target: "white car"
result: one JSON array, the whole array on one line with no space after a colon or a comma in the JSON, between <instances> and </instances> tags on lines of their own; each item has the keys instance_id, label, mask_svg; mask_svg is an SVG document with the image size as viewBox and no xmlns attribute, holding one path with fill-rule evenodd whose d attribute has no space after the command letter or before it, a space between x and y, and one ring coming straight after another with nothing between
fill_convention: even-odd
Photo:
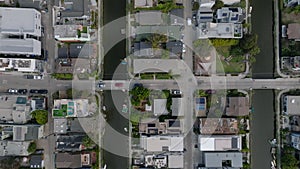
<instances>
[{"instance_id":1,"label":"white car","mask_svg":"<svg viewBox=\"0 0 300 169\"><path fill-rule=\"evenodd\" d=\"M172 90L172 94L177 95L181 95L183 93L179 90Z\"/></svg>"},{"instance_id":2,"label":"white car","mask_svg":"<svg viewBox=\"0 0 300 169\"><path fill-rule=\"evenodd\" d=\"M192 25L192 22L191 18L187 18L187 25L190 26Z\"/></svg>"},{"instance_id":3,"label":"white car","mask_svg":"<svg viewBox=\"0 0 300 169\"><path fill-rule=\"evenodd\" d=\"M186 51L186 47L184 43L182 47L182 52L185 53Z\"/></svg>"},{"instance_id":4,"label":"white car","mask_svg":"<svg viewBox=\"0 0 300 169\"><path fill-rule=\"evenodd\" d=\"M7 92L10 93L18 93L18 90L16 89L10 88L10 90L9 88Z\"/></svg>"},{"instance_id":5,"label":"white car","mask_svg":"<svg viewBox=\"0 0 300 169\"><path fill-rule=\"evenodd\" d=\"M34 79L40 80L43 79L43 75L34 75Z\"/></svg>"}]
</instances>

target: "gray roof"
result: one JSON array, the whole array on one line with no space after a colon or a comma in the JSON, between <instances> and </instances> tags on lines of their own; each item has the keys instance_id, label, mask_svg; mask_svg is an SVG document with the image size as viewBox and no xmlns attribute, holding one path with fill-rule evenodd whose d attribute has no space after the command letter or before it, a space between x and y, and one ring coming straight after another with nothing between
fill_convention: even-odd
<instances>
[{"instance_id":1,"label":"gray roof","mask_svg":"<svg viewBox=\"0 0 300 169\"><path fill-rule=\"evenodd\" d=\"M45 109L46 107L46 103L45 98L41 97L43 98L37 97L32 97L31 100L31 105L32 111L39 109Z\"/></svg>"},{"instance_id":2,"label":"gray roof","mask_svg":"<svg viewBox=\"0 0 300 169\"><path fill-rule=\"evenodd\" d=\"M41 55L41 42L37 40L33 39L0 39L0 53L3 54L16 54L33 55Z\"/></svg>"},{"instance_id":3,"label":"gray roof","mask_svg":"<svg viewBox=\"0 0 300 169\"><path fill-rule=\"evenodd\" d=\"M134 8L144 8L153 7L153 0L134 0Z\"/></svg>"},{"instance_id":4,"label":"gray roof","mask_svg":"<svg viewBox=\"0 0 300 169\"><path fill-rule=\"evenodd\" d=\"M135 43L134 44L134 55L137 56L151 56L153 55L153 51L152 46L150 42L137 42Z\"/></svg>"},{"instance_id":5,"label":"gray roof","mask_svg":"<svg viewBox=\"0 0 300 169\"><path fill-rule=\"evenodd\" d=\"M182 106L183 104L183 98L172 98L172 103L171 108L172 112L172 116L184 116L184 107Z\"/></svg>"},{"instance_id":6,"label":"gray roof","mask_svg":"<svg viewBox=\"0 0 300 169\"><path fill-rule=\"evenodd\" d=\"M166 107L167 101L167 99L154 99L153 103L154 111L155 112L153 112L155 116L165 115L169 113Z\"/></svg>"},{"instance_id":7,"label":"gray roof","mask_svg":"<svg viewBox=\"0 0 300 169\"><path fill-rule=\"evenodd\" d=\"M33 8L38 10L40 9L42 0L18 0L18 2L20 5L20 7L25 8Z\"/></svg>"},{"instance_id":8,"label":"gray roof","mask_svg":"<svg viewBox=\"0 0 300 169\"><path fill-rule=\"evenodd\" d=\"M28 126L14 126L13 129L13 140L16 141L30 141L38 139L39 131L39 126L32 126L26 125Z\"/></svg>"},{"instance_id":9,"label":"gray roof","mask_svg":"<svg viewBox=\"0 0 300 169\"><path fill-rule=\"evenodd\" d=\"M162 13L159 11L140 11L140 12L135 14L135 16L136 22L140 24L141 25L161 25L163 22L162 17Z\"/></svg>"},{"instance_id":10,"label":"gray roof","mask_svg":"<svg viewBox=\"0 0 300 169\"><path fill-rule=\"evenodd\" d=\"M61 13L61 17L81 17L85 15L88 16L89 14L89 0L64 0L64 4L65 10L64 9Z\"/></svg>"},{"instance_id":11,"label":"gray roof","mask_svg":"<svg viewBox=\"0 0 300 169\"><path fill-rule=\"evenodd\" d=\"M229 116L244 116L249 115L250 110L249 99L246 97L228 97L227 100L226 115Z\"/></svg>"},{"instance_id":12,"label":"gray roof","mask_svg":"<svg viewBox=\"0 0 300 169\"><path fill-rule=\"evenodd\" d=\"M56 165L56 168L80 168L82 166L81 163L81 155L79 154L60 153L58 153L57 152L55 161Z\"/></svg>"},{"instance_id":13,"label":"gray roof","mask_svg":"<svg viewBox=\"0 0 300 169\"><path fill-rule=\"evenodd\" d=\"M244 19L242 11L243 10L239 7L224 7L222 8L217 10L217 22L221 22L228 23L228 22L235 23L241 23Z\"/></svg>"},{"instance_id":14,"label":"gray roof","mask_svg":"<svg viewBox=\"0 0 300 169\"><path fill-rule=\"evenodd\" d=\"M62 134L66 134L67 132L67 127L68 129L67 123L67 119L65 118L55 118L54 121L54 133Z\"/></svg>"},{"instance_id":15,"label":"gray roof","mask_svg":"<svg viewBox=\"0 0 300 169\"><path fill-rule=\"evenodd\" d=\"M0 17L0 32L2 33L15 34L21 34L26 33L38 36L41 36L41 13L38 11L34 9L22 8L5 8L1 7L0 10L0 15L3 17Z\"/></svg>"},{"instance_id":16,"label":"gray roof","mask_svg":"<svg viewBox=\"0 0 300 169\"><path fill-rule=\"evenodd\" d=\"M205 166L208 167L216 167L214 168L221 167L226 167L222 165L223 161L231 161L231 166L227 166L230 167L239 168L243 167L242 157L242 153L240 152L225 152L227 153L215 152L211 153L205 152L204 154L205 162Z\"/></svg>"},{"instance_id":17,"label":"gray roof","mask_svg":"<svg viewBox=\"0 0 300 169\"><path fill-rule=\"evenodd\" d=\"M170 11L170 17L172 26L173 25L184 25L184 20L185 22L184 17L184 9L180 8L178 9L174 9Z\"/></svg>"},{"instance_id":18,"label":"gray roof","mask_svg":"<svg viewBox=\"0 0 300 169\"><path fill-rule=\"evenodd\" d=\"M176 169L180 168L184 168L184 158L183 154L171 154L169 155L168 156L168 168L176 168Z\"/></svg>"},{"instance_id":19,"label":"gray roof","mask_svg":"<svg viewBox=\"0 0 300 169\"><path fill-rule=\"evenodd\" d=\"M61 135L57 137L56 144L56 150L61 151L80 151L80 149L83 139L86 136L84 135Z\"/></svg>"},{"instance_id":20,"label":"gray roof","mask_svg":"<svg viewBox=\"0 0 300 169\"><path fill-rule=\"evenodd\" d=\"M202 23L211 22L213 21L213 13L211 9L212 8L202 7L198 10L197 17L197 19L198 23Z\"/></svg>"},{"instance_id":21,"label":"gray roof","mask_svg":"<svg viewBox=\"0 0 300 169\"><path fill-rule=\"evenodd\" d=\"M22 124L27 122L31 117L30 116L30 106L28 106L26 105L27 101L27 99L25 99L25 103L17 104L16 104L18 99L19 100L22 98L26 98L25 96L9 95L4 95L0 96L0 113L1 111L0 121L5 122L13 122L18 124Z\"/></svg>"},{"instance_id":22,"label":"gray roof","mask_svg":"<svg viewBox=\"0 0 300 169\"><path fill-rule=\"evenodd\" d=\"M63 47L58 48L58 58L68 58L69 54L68 53L68 48L65 46L61 46Z\"/></svg>"},{"instance_id":23,"label":"gray roof","mask_svg":"<svg viewBox=\"0 0 300 169\"><path fill-rule=\"evenodd\" d=\"M43 159L42 155L32 155L30 158L30 162L29 162L30 164L30 168L42 168L42 163Z\"/></svg>"},{"instance_id":24,"label":"gray roof","mask_svg":"<svg viewBox=\"0 0 300 169\"><path fill-rule=\"evenodd\" d=\"M29 154L27 150L29 146L30 142L29 141L25 142L25 141L20 142L10 141L0 141L0 156L28 156Z\"/></svg>"},{"instance_id":25,"label":"gray roof","mask_svg":"<svg viewBox=\"0 0 300 169\"><path fill-rule=\"evenodd\" d=\"M69 49L70 57L73 58L89 58L92 54L93 56L93 46L89 44L85 43L72 43L71 45L70 43Z\"/></svg>"},{"instance_id":26,"label":"gray roof","mask_svg":"<svg viewBox=\"0 0 300 169\"><path fill-rule=\"evenodd\" d=\"M289 115L300 115L300 96L285 96L284 100L286 107L286 114Z\"/></svg>"},{"instance_id":27,"label":"gray roof","mask_svg":"<svg viewBox=\"0 0 300 169\"><path fill-rule=\"evenodd\" d=\"M183 43L180 41L170 41L172 42L167 42L166 44L166 48L170 51L170 55L173 56L175 55L176 56L179 54L181 54L183 49Z\"/></svg>"}]
</instances>

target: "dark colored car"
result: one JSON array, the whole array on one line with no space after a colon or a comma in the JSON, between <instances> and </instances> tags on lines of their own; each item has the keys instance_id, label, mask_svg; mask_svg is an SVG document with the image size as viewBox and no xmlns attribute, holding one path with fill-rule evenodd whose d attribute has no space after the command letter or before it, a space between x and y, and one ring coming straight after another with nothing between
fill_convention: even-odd
<instances>
[{"instance_id":1,"label":"dark colored car","mask_svg":"<svg viewBox=\"0 0 300 169\"><path fill-rule=\"evenodd\" d=\"M35 89L31 89L29 92L33 94L35 94L39 93L39 90Z\"/></svg>"},{"instance_id":2,"label":"dark colored car","mask_svg":"<svg viewBox=\"0 0 300 169\"><path fill-rule=\"evenodd\" d=\"M27 92L27 89L19 89L18 92L20 94L27 94L28 90Z\"/></svg>"},{"instance_id":3,"label":"dark colored car","mask_svg":"<svg viewBox=\"0 0 300 169\"><path fill-rule=\"evenodd\" d=\"M38 90L38 93L41 94L47 94L48 92L49 91L45 89L42 89Z\"/></svg>"},{"instance_id":4,"label":"dark colored car","mask_svg":"<svg viewBox=\"0 0 300 169\"><path fill-rule=\"evenodd\" d=\"M23 76L27 79L34 79L34 76L32 75L25 75Z\"/></svg>"}]
</instances>

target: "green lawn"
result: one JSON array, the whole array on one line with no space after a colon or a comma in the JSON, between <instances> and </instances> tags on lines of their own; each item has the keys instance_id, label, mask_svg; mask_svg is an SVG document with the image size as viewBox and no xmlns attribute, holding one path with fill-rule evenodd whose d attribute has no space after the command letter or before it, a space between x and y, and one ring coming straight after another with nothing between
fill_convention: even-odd
<instances>
[{"instance_id":1,"label":"green lawn","mask_svg":"<svg viewBox=\"0 0 300 169\"><path fill-rule=\"evenodd\" d=\"M241 73L245 71L245 63L237 62L228 62L228 63L220 59L217 59L216 64L216 69L218 70L216 70L218 74L226 73L231 74L236 74Z\"/></svg>"}]
</instances>

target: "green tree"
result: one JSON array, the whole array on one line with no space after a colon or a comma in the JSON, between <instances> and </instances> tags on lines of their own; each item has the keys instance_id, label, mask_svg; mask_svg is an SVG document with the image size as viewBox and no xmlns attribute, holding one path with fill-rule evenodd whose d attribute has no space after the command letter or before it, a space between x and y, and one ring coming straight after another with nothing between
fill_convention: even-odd
<instances>
[{"instance_id":1,"label":"green tree","mask_svg":"<svg viewBox=\"0 0 300 169\"><path fill-rule=\"evenodd\" d=\"M224 2L220 0L216 0L215 3L211 9L214 10L216 10L222 8L224 6Z\"/></svg>"},{"instance_id":2,"label":"green tree","mask_svg":"<svg viewBox=\"0 0 300 169\"><path fill-rule=\"evenodd\" d=\"M199 2L194 2L193 5L192 9L193 11L197 11L199 8Z\"/></svg>"},{"instance_id":3,"label":"green tree","mask_svg":"<svg viewBox=\"0 0 300 169\"><path fill-rule=\"evenodd\" d=\"M148 39L148 42L149 40L152 44L152 48L159 48L161 44L162 43L166 43L168 39L168 38L167 36L163 34L155 33L156 34L152 34Z\"/></svg>"},{"instance_id":4,"label":"green tree","mask_svg":"<svg viewBox=\"0 0 300 169\"><path fill-rule=\"evenodd\" d=\"M95 143L87 134L83 139L83 141L82 142L84 146L89 148L90 147L94 146L95 144Z\"/></svg>"},{"instance_id":5,"label":"green tree","mask_svg":"<svg viewBox=\"0 0 300 169\"><path fill-rule=\"evenodd\" d=\"M150 94L150 90L146 88L145 88L142 86L136 86L130 91L131 97L131 101L132 105L137 106L139 106L141 101L144 100L148 100Z\"/></svg>"},{"instance_id":6,"label":"green tree","mask_svg":"<svg viewBox=\"0 0 300 169\"><path fill-rule=\"evenodd\" d=\"M28 147L27 150L29 154L30 152L30 154L35 152L36 150L36 143L35 142L31 142Z\"/></svg>"},{"instance_id":7,"label":"green tree","mask_svg":"<svg viewBox=\"0 0 300 169\"><path fill-rule=\"evenodd\" d=\"M257 45L257 41L258 37L256 34L248 34L244 36L240 41L239 45L243 50L248 51L249 51Z\"/></svg>"},{"instance_id":8,"label":"green tree","mask_svg":"<svg viewBox=\"0 0 300 169\"><path fill-rule=\"evenodd\" d=\"M283 152L281 157L282 169L298 169L299 161L296 159L295 154L295 149L293 147L289 146L285 146L283 149Z\"/></svg>"},{"instance_id":9,"label":"green tree","mask_svg":"<svg viewBox=\"0 0 300 169\"><path fill-rule=\"evenodd\" d=\"M236 46L232 46L230 51L230 55L236 56L240 56L244 55L243 49L239 47L241 46L237 45Z\"/></svg>"},{"instance_id":10,"label":"green tree","mask_svg":"<svg viewBox=\"0 0 300 169\"><path fill-rule=\"evenodd\" d=\"M35 119L38 124L42 125L47 123L48 121L48 111L44 110L36 110L32 112L31 113L32 117Z\"/></svg>"}]
</instances>

